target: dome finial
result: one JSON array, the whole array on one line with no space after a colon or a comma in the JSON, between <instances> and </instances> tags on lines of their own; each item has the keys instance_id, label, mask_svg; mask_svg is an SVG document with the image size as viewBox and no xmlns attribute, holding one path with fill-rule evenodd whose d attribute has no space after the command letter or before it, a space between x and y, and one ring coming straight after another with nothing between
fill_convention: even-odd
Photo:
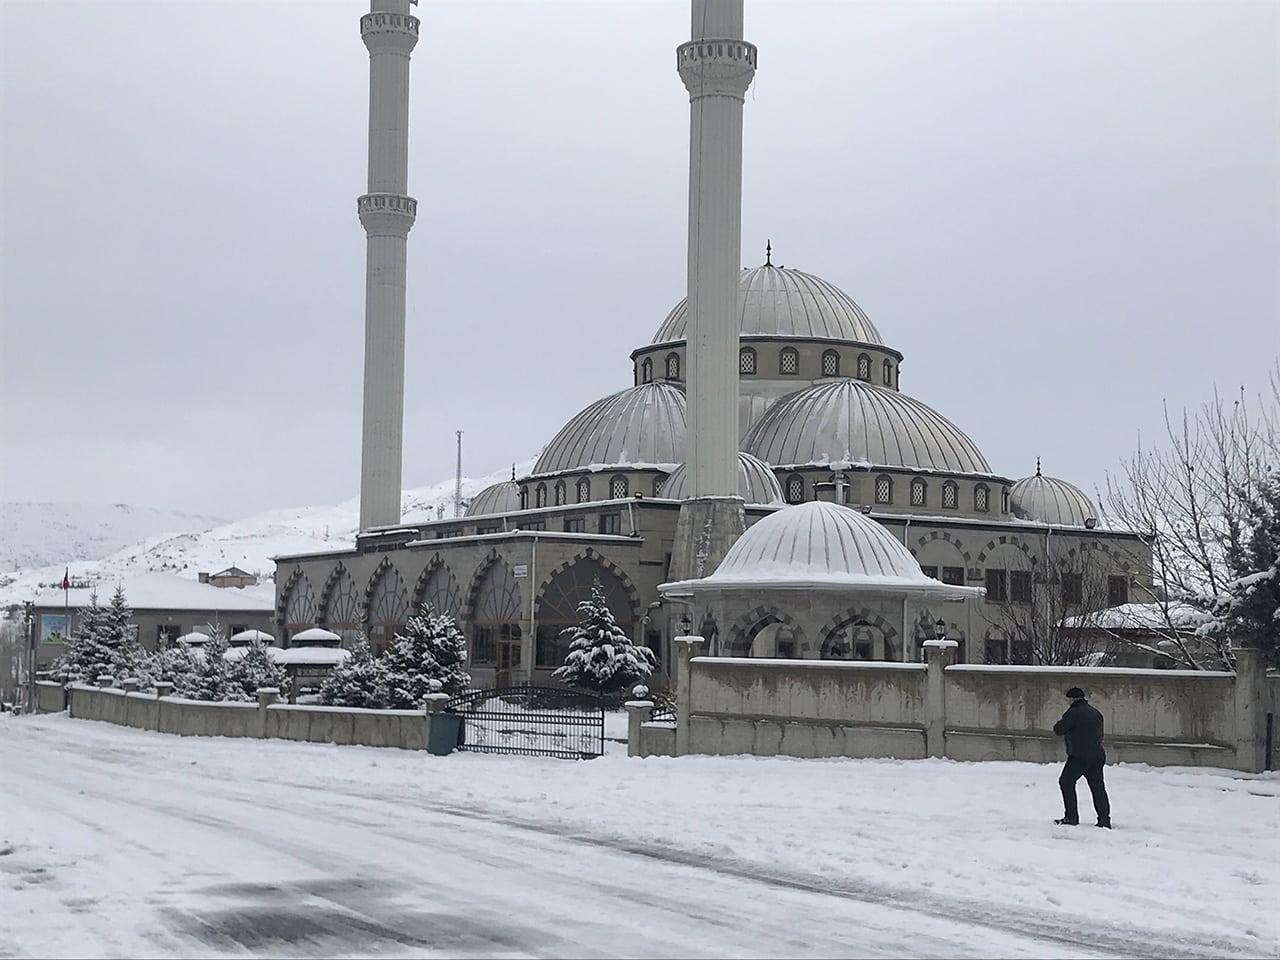
<instances>
[{"instance_id":1,"label":"dome finial","mask_svg":"<svg viewBox=\"0 0 1280 960\"><path fill-rule=\"evenodd\" d=\"M511 480L513 483L516 479L516 467L513 462L511 470Z\"/></svg>"},{"instance_id":2,"label":"dome finial","mask_svg":"<svg viewBox=\"0 0 1280 960\"><path fill-rule=\"evenodd\" d=\"M1037 477L1041 476L1041 458L1037 456L1036 463L1036 475Z\"/></svg>"},{"instance_id":3,"label":"dome finial","mask_svg":"<svg viewBox=\"0 0 1280 960\"><path fill-rule=\"evenodd\" d=\"M766 246L766 266L771 266L771 240L767 239Z\"/></svg>"}]
</instances>

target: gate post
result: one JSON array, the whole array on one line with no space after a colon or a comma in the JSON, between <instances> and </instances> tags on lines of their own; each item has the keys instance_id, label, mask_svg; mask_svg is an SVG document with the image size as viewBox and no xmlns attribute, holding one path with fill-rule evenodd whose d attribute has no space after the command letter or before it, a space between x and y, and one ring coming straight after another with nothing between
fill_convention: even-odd
<instances>
[{"instance_id":1,"label":"gate post","mask_svg":"<svg viewBox=\"0 0 1280 960\"><path fill-rule=\"evenodd\" d=\"M946 724L946 689L945 668L951 661L958 647L958 642L947 639L929 639L922 644L926 654L926 705L925 728L926 756L942 758L946 756L945 732Z\"/></svg>"},{"instance_id":2,"label":"gate post","mask_svg":"<svg viewBox=\"0 0 1280 960\"><path fill-rule=\"evenodd\" d=\"M692 697L692 671L691 660L700 655L705 641L701 636L683 636L674 638L676 657L676 699L677 707L675 756L683 756L689 754L690 716Z\"/></svg>"},{"instance_id":3,"label":"gate post","mask_svg":"<svg viewBox=\"0 0 1280 960\"><path fill-rule=\"evenodd\" d=\"M1261 773L1267 768L1266 743L1267 690L1266 665L1261 651L1249 647L1235 650L1236 664L1233 691L1235 723L1236 768L1244 772Z\"/></svg>"}]
</instances>

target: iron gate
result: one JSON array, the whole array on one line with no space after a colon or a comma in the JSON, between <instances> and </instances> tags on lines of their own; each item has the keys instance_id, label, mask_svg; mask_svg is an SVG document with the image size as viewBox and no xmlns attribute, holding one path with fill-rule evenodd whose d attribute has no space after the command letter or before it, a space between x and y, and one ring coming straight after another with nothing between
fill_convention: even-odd
<instances>
[{"instance_id":1,"label":"iron gate","mask_svg":"<svg viewBox=\"0 0 1280 960\"><path fill-rule=\"evenodd\" d=\"M469 751L584 759L600 756L604 753L604 705L600 696L561 688L517 686L471 691L451 699L444 710L463 718L460 749Z\"/></svg>"}]
</instances>

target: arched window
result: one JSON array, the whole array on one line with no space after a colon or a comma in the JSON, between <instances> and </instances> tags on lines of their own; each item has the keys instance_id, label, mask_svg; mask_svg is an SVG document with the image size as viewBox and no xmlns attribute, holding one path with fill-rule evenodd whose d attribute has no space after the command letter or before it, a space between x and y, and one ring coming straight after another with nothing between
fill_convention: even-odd
<instances>
[{"instance_id":1,"label":"arched window","mask_svg":"<svg viewBox=\"0 0 1280 960\"><path fill-rule=\"evenodd\" d=\"M624 476L619 475L613 477L610 482L610 493L611 499L622 499L629 496L629 486L628 479Z\"/></svg>"},{"instance_id":2,"label":"arched window","mask_svg":"<svg viewBox=\"0 0 1280 960\"><path fill-rule=\"evenodd\" d=\"M740 374L747 375L754 375L757 371L757 358L756 351L750 347L742 347L740 350L739 362Z\"/></svg>"},{"instance_id":3,"label":"arched window","mask_svg":"<svg viewBox=\"0 0 1280 960\"><path fill-rule=\"evenodd\" d=\"M875 502L878 504L892 504L892 479L886 475L882 475L876 478L875 487Z\"/></svg>"},{"instance_id":4,"label":"arched window","mask_svg":"<svg viewBox=\"0 0 1280 960\"><path fill-rule=\"evenodd\" d=\"M680 359L677 353L672 352L667 355L665 359L666 379L671 380L680 380Z\"/></svg>"},{"instance_id":5,"label":"arched window","mask_svg":"<svg viewBox=\"0 0 1280 960\"><path fill-rule=\"evenodd\" d=\"M797 375L799 371L799 356L798 351L790 347L784 347L779 354L779 373L783 375Z\"/></svg>"},{"instance_id":6,"label":"arched window","mask_svg":"<svg viewBox=\"0 0 1280 960\"><path fill-rule=\"evenodd\" d=\"M1009 512L1010 498L1010 493L1009 488L1002 488L1002 512L1006 514Z\"/></svg>"},{"instance_id":7,"label":"arched window","mask_svg":"<svg viewBox=\"0 0 1280 960\"><path fill-rule=\"evenodd\" d=\"M346 646L361 636L363 628L363 605L351 576L343 568L334 574L336 581L329 583L327 590L327 598L324 602L325 609L321 613L319 625L339 634Z\"/></svg>"},{"instance_id":8,"label":"arched window","mask_svg":"<svg viewBox=\"0 0 1280 960\"><path fill-rule=\"evenodd\" d=\"M871 377L871 357L867 354L863 353L858 356L857 365L857 378L865 381L869 381Z\"/></svg>"},{"instance_id":9,"label":"arched window","mask_svg":"<svg viewBox=\"0 0 1280 960\"><path fill-rule=\"evenodd\" d=\"M566 485L562 480L556 482L554 486L554 505L559 506L565 504L567 499L566 494Z\"/></svg>"},{"instance_id":10,"label":"arched window","mask_svg":"<svg viewBox=\"0 0 1280 960\"><path fill-rule=\"evenodd\" d=\"M539 483L535 489L535 506L539 508L547 506L547 488L545 483Z\"/></svg>"},{"instance_id":11,"label":"arched window","mask_svg":"<svg viewBox=\"0 0 1280 960\"><path fill-rule=\"evenodd\" d=\"M894 370L892 362L887 359L883 361L883 377L884 385L889 386L893 385Z\"/></svg>"},{"instance_id":12,"label":"arched window","mask_svg":"<svg viewBox=\"0 0 1280 960\"><path fill-rule=\"evenodd\" d=\"M425 581L420 583L415 600L415 606L419 607L428 603L437 614L453 616L456 620L461 615L462 601L461 593L455 578L447 566L442 563L430 571Z\"/></svg>"},{"instance_id":13,"label":"arched window","mask_svg":"<svg viewBox=\"0 0 1280 960\"><path fill-rule=\"evenodd\" d=\"M472 646L470 662L479 665L496 665L502 670L519 665L521 632L519 624L523 607L520 589L511 569L504 561L496 560L486 571L479 585L471 614L472 630Z\"/></svg>"},{"instance_id":14,"label":"arched window","mask_svg":"<svg viewBox=\"0 0 1280 960\"><path fill-rule=\"evenodd\" d=\"M395 635L407 620L409 613L409 602L407 590L401 576L394 566L387 566L381 573L375 583L371 584L367 596L367 627L369 639L374 649L380 651L391 645Z\"/></svg>"},{"instance_id":15,"label":"arched window","mask_svg":"<svg viewBox=\"0 0 1280 960\"><path fill-rule=\"evenodd\" d=\"M986 485L980 484L975 487L974 494L974 506L976 511L981 512L989 512L989 489Z\"/></svg>"},{"instance_id":16,"label":"arched window","mask_svg":"<svg viewBox=\"0 0 1280 960\"><path fill-rule=\"evenodd\" d=\"M822 354L821 363L823 376L832 377L839 375L839 355L837 351L833 350L827 350Z\"/></svg>"},{"instance_id":17,"label":"arched window","mask_svg":"<svg viewBox=\"0 0 1280 960\"><path fill-rule=\"evenodd\" d=\"M311 585L306 575L302 574L295 579L290 587L285 606L285 628L291 633L299 631L315 625L317 610Z\"/></svg>"},{"instance_id":18,"label":"arched window","mask_svg":"<svg viewBox=\"0 0 1280 960\"><path fill-rule=\"evenodd\" d=\"M958 485L953 481L949 480L943 483L942 494L942 506L947 509L958 509Z\"/></svg>"},{"instance_id":19,"label":"arched window","mask_svg":"<svg viewBox=\"0 0 1280 960\"><path fill-rule=\"evenodd\" d=\"M577 503L585 503L590 501L590 483L589 479L584 477L578 480L576 486Z\"/></svg>"},{"instance_id":20,"label":"arched window","mask_svg":"<svg viewBox=\"0 0 1280 960\"><path fill-rule=\"evenodd\" d=\"M791 474L787 480L785 493L787 502L792 503L799 503L804 501L805 491L805 485L803 477L798 474Z\"/></svg>"},{"instance_id":21,"label":"arched window","mask_svg":"<svg viewBox=\"0 0 1280 960\"><path fill-rule=\"evenodd\" d=\"M528 509L528 487L521 487L519 494L519 505L520 510L524 510Z\"/></svg>"},{"instance_id":22,"label":"arched window","mask_svg":"<svg viewBox=\"0 0 1280 960\"><path fill-rule=\"evenodd\" d=\"M660 497L664 488L666 477L658 476L653 479L652 494L655 497Z\"/></svg>"},{"instance_id":23,"label":"arched window","mask_svg":"<svg viewBox=\"0 0 1280 960\"><path fill-rule=\"evenodd\" d=\"M653 370L653 366L651 358L646 357L641 364L641 383L647 383L652 382Z\"/></svg>"},{"instance_id":24,"label":"arched window","mask_svg":"<svg viewBox=\"0 0 1280 960\"><path fill-rule=\"evenodd\" d=\"M912 506L925 506L926 502L927 486L925 481L921 478L916 477L911 481L910 494L910 501Z\"/></svg>"},{"instance_id":25,"label":"arched window","mask_svg":"<svg viewBox=\"0 0 1280 960\"><path fill-rule=\"evenodd\" d=\"M565 634L566 629L581 622L578 604L590 599L594 588L598 588L604 596L605 605L618 625L629 636L634 636L636 615L627 585L615 574L590 557L580 557L553 575L537 598L536 616L537 626L535 645L536 665L540 667L560 667L564 662L572 636Z\"/></svg>"}]
</instances>

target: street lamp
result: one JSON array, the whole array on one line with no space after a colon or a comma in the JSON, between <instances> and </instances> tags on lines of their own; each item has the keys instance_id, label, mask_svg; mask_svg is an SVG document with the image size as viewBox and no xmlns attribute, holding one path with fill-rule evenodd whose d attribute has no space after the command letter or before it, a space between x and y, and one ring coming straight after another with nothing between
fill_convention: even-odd
<instances>
[{"instance_id":1,"label":"street lamp","mask_svg":"<svg viewBox=\"0 0 1280 960\"><path fill-rule=\"evenodd\" d=\"M688 636L690 632L692 624L690 617L687 613L682 616L680 623L680 627L683 635Z\"/></svg>"},{"instance_id":2,"label":"street lamp","mask_svg":"<svg viewBox=\"0 0 1280 960\"><path fill-rule=\"evenodd\" d=\"M945 620L940 617L934 624L935 634L936 639L940 640L944 640L947 638L948 626Z\"/></svg>"}]
</instances>

